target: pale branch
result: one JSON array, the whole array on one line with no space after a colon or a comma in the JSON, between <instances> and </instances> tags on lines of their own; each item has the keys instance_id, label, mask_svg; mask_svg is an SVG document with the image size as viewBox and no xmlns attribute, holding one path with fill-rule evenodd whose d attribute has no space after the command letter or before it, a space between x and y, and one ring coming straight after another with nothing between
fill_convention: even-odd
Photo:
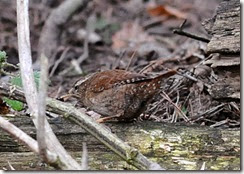
<instances>
[{"instance_id":1,"label":"pale branch","mask_svg":"<svg viewBox=\"0 0 244 174\"><path fill-rule=\"evenodd\" d=\"M4 117L0 115L0 127L5 131L24 144L32 151L37 154L39 154L39 152L38 143L32 138L24 132L14 125L8 121L3 118Z\"/></svg>"},{"instance_id":2,"label":"pale branch","mask_svg":"<svg viewBox=\"0 0 244 174\"><path fill-rule=\"evenodd\" d=\"M43 159L45 159L45 161L48 161L47 152L46 154L47 147L45 135L46 134L45 129L46 111L46 100L47 92L48 74L48 60L46 56L42 54L40 58L41 60L41 68L40 83L40 87L39 85L40 90L38 92L39 105L38 108L38 115L37 122L38 120L37 131L37 139L39 147L40 154Z\"/></svg>"},{"instance_id":3,"label":"pale branch","mask_svg":"<svg viewBox=\"0 0 244 174\"><path fill-rule=\"evenodd\" d=\"M82 150L83 148L82 154L82 158L81 162L82 170L88 170L89 169L88 162L88 156L87 147L85 142L83 142L82 145Z\"/></svg>"},{"instance_id":4,"label":"pale branch","mask_svg":"<svg viewBox=\"0 0 244 174\"><path fill-rule=\"evenodd\" d=\"M62 4L52 11L45 23L40 36L39 41L38 55L40 56L43 52L47 57L51 57L53 53L53 51L57 48L61 31L61 27L59 26L65 25L66 21L71 17L74 12L78 10L81 6L85 6L88 1L86 0L75 0L69 1L71 0L67 0L62 3Z\"/></svg>"},{"instance_id":5,"label":"pale branch","mask_svg":"<svg viewBox=\"0 0 244 174\"><path fill-rule=\"evenodd\" d=\"M37 117L39 113L39 105L37 91L36 86L34 81L34 77L32 65L31 49L30 44L29 18L28 10L28 6L29 0L17 0L17 23L18 45L18 49L20 65L21 76L26 99L28 107L30 111L35 127L38 128ZM45 132L46 141L48 149L49 150L57 155L56 163L54 164L50 156L46 162L58 168L65 169L81 169L81 167L67 152L60 143L54 133L53 133L51 128L46 119L44 122Z\"/></svg>"},{"instance_id":6,"label":"pale branch","mask_svg":"<svg viewBox=\"0 0 244 174\"><path fill-rule=\"evenodd\" d=\"M84 39L83 44L83 54L78 57L78 59L73 59L71 62L71 66L70 66L64 70L64 71L59 74L62 75L63 75L69 72L73 69L75 69L78 73L82 73L82 69L80 68L80 64L84 61L89 57L89 50L88 46L89 40L90 35L94 32L95 28L96 18L94 15L91 15L88 19L86 25L86 32L87 32Z\"/></svg>"},{"instance_id":7,"label":"pale branch","mask_svg":"<svg viewBox=\"0 0 244 174\"><path fill-rule=\"evenodd\" d=\"M38 113L37 92L36 87L34 81L34 76L32 66L31 48L30 43L29 19L28 8L28 0L17 0L17 26L18 46L18 50L20 65L21 73L21 77L23 85L23 88L25 93L26 101L30 110L31 115L33 116L33 121L34 119L36 123L36 117Z\"/></svg>"},{"instance_id":8,"label":"pale branch","mask_svg":"<svg viewBox=\"0 0 244 174\"><path fill-rule=\"evenodd\" d=\"M89 17L87 21L86 27L86 31L87 33L84 40L84 51L82 55L77 59L77 61L79 65L85 60L89 57L89 51L88 47L89 39L90 34L94 32L95 29L96 17L93 15Z\"/></svg>"},{"instance_id":9,"label":"pale branch","mask_svg":"<svg viewBox=\"0 0 244 174\"><path fill-rule=\"evenodd\" d=\"M0 128L1 128L12 136L16 139L24 144L33 152L37 154L40 154L40 151L39 147L38 142L31 137L20 129L8 121L3 118L4 117L0 115ZM56 165L57 160L57 156L51 152L47 150L46 149L46 153L48 157L48 159L50 164ZM58 167L57 165L56 168L60 169L59 165Z\"/></svg>"}]
</instances>

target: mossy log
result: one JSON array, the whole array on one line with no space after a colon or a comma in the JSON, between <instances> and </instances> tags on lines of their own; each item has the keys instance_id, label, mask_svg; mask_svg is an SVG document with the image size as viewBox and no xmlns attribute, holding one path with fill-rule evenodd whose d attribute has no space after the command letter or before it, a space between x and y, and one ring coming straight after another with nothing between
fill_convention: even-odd
<instances>
[{"instance_id":1,"label":"mossy log","mask_svg":"<svg viewBox=\"0 0 244 174\"><path fill-rule=\"evenodd\" d=\"M157 161L160 165L169 170L199 170L205 162L205 170L240 170L240 129L217 129L196 125L182 125L158 123L147 121L146 122L128 123L114 123L106 124L109 129L124 141L136 148L142 153L153 161ZM91 170L111 170L134 169L108 149L92 136L87 133L77 125L65 120L61 119L51 124L54 131L60 141L67 150L79 161L82 155L82 141L87 143L89 159L89 165ZM8 161L15 168L19 170L29 170L52 169L51 167L43 165L39 160L38 156L31 152L25 147L14 140L6 133L0 130L0 169L9 168ZM30 119L24 115L20 117L9 117L10 121L30 135L35 138L35 129Z\"/></svg>"}]
</instances>

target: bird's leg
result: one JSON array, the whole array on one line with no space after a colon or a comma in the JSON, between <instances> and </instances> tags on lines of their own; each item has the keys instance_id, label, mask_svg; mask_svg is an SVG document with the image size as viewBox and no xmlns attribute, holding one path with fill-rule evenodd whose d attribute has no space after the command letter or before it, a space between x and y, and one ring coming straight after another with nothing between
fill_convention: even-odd
<instances>
[{"instance_id":1,"label":"bird's leg","mask_svg":"<svg viewBox=\"0 0 244 174\"><path fill-rule=\"evenodd\" d=\"M65 101L67 101L70 97L74 97L78 98L79 96L76 94L64 94L66 95L62 95L62 96L58 98L58 100Z\"/></svg>"},{"instance_id":2,"label":"bird's leg","mask_svg":"<svg viewBox=\"0 0 244 174\"><path fill-rule=\"evenodd\" d=\"M115 118L119 118L121 116L118 115L114 115L116 116L109 116L97 119L96 122L99 123L104 123Z\"/></svg>"}]
</instances>

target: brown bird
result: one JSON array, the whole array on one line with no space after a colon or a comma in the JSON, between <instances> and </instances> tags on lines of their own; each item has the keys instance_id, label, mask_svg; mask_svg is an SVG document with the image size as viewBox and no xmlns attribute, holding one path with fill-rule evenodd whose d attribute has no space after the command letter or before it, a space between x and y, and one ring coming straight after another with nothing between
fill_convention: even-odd
<instances>
[{"instance_id":1,"label":"brown bird","mask_svg":"<svg viewBox=\"0 0 244 174\"><path fill-rule=\"evenodd\" d=\"M163 78L167 78L177 73L175 70L171 70L154 78L145 76L146 75L131 72L124 70L116 70L110 70L93 74L83 80L78 80L70 91L72 95L79 99L79 100L83 105L100 114L105 117L97 120L97 122L104 122L115 118L119 121L130 121L139 116L145 109L147 105L153 97L159 90Z\"/></svg>"}]
</instances>

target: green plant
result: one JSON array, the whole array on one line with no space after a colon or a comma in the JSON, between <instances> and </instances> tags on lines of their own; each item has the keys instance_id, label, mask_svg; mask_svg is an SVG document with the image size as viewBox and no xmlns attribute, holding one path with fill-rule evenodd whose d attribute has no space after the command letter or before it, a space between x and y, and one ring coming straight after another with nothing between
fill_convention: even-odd
<instances>
[{"instance_id":1,"label":"green plant","mask_svg":"<svg viewBox=\"0 0 244 174\"><path fill-rule=\"evenodd\" d=\"M10 83L13 85L15 85L22 88L23 87L22 82L22 80L20 74L16 75L18 76L13 77L10 79ZM39 87L40 73L39 71L35 71L34 74L34 79L36 84L37 90Z\"/></svg>"},{"instance_id":2,"label":"green plant","mask_svg":"<svg viewBox=\"0 0 244 174\"><path fill-rule=\"evenodd\" d=\"M22 102L15 100L10 99L6 97L3 97L2 100L6 102L8 106L15 110L16 111L20 111L24 109L24 104Z\"/></svg>"},{"instance_id":3,"label":"green plant","mask_svg":"<svg viewBox=\"0 0 244 174\"><path fill-rule=\"evenodd\" d=\"M17 111L20 111L24 109L24 104L22 102L15 100L10 99L6 97L2 97L3 101L5 101L8 105L9 106L13 109ZM22 82L22 80L20 74L18 74L18 75L11 78L10 81L11 85L13 85L17 86L21 88L23 87ZM39 85L40 73L39 71L35 71L34 74L34 79L38 90Z\"/></svg>"}]
</instances>

